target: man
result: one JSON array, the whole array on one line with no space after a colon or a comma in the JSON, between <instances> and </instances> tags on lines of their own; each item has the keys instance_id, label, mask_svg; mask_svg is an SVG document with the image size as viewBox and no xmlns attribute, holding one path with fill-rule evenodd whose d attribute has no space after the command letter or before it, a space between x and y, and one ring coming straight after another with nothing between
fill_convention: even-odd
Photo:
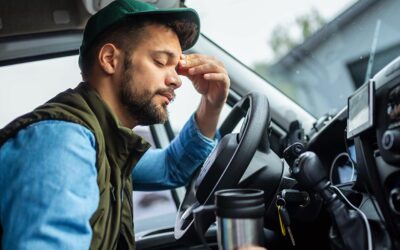
<instances>
[{"instance_id":1,"label":"man","mask_svg":"<svg viewBox=\"0 0 400 250\"><path fill-rule=\"evenodd\" d=\"M132 0L117 0L91 17L86 26L80 52L79 62L84 80L77 88L65 91L32 112L18 118L0 131L0 200L1 244L4 249L88 249L134 249L134 240L131 193L132 189L147 190L172 188L184 185L199 165L212 150L219 115L226 100L230 82L226 71L220 62L208 56L195 54L183 55L182 51L193 46L199 35L199 20L195 11L190 9L157 10L153 6ZM179 74L188 77L202 96L201 103L176 140L165 150L150 150L148 143L132 132L132 127L163 122L167 120L167 105L175 98L174 90L181 86Z\"/></svg>"}]
</instances>

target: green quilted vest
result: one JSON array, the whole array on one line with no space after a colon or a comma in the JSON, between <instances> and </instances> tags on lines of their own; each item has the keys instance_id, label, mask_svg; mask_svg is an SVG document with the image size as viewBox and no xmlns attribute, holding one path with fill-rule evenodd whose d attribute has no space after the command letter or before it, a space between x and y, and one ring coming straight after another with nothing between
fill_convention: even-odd
<instances>
[{"instance_id":1,"label":"green quilted vest","mask_svg":"<svg viewBox=\"0 0 400 250\"><path fill-rule=\"evenodd\" d=\"M97 181L100 192L100 201L97 209L90 221L93 232L93 236L90 249L135 249L133 222L132 186L131 172L134 166L150 145L128 128L121 126L115 116L97 93L86 83L81 83L78 87L61 93L43 105L31 112L16 119L0 131L0 147L9 138L13 137L20 130L33 123L43 120L62 120L76 123L84 126L93 132L96 140L96 166L98 173Z\"/></svg>"}]
</instances>

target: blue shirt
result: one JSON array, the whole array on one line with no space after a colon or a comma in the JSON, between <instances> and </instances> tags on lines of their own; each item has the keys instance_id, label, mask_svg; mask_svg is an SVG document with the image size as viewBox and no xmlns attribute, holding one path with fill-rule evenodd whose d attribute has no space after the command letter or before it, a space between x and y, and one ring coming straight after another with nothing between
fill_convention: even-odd
<instances>
[{"instance_id":1,"label":"blue shirt","mask_svg":"<svg viewBox=\"0 0 400 250\"><path fill-rule=\"evenodd\" d=\"M2 245L3 249L89 249L92 233L89 220L97 208L99 201L99 191L97 183L95 137L91 131L80 125L63 121L48 120L35 123L22 130L14 137L8 140L0 149L0 220L3 231ZM204 161L216 143L200 134L193 114L176 139L165 149L150 149L145 153L132 172L134 190L157 190L174 188L185 184L202 161Z\"/></svg>"}]
</instances>

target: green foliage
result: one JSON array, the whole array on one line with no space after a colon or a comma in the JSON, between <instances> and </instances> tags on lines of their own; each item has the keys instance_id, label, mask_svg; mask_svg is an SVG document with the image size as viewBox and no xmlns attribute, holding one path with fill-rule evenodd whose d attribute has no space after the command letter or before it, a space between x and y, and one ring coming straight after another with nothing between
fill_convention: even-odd
<instances>
[{"instance_id":1,"label":"green foliage","mask_svg":"<svg viewBox=\"0 0 400 250\"><path fill-rule=\"evenodd\" d=\"M288 96L294 100L296 100L296 95L298 86L294 85L292 79L287 79L287 75L271 70L273 68L273 64L295 47L302 43L326 23L325 19L321 16L317 10L312 9L309 13L299 16L289 23L277 25L271 32L270 39L267 41L273 53L272 58L268 61L262 61L254 63L252 68L261 76L272 84L273 84Z\"/></svg>"},{"instance_id":2,"label":"green foliage","mask_svg":"<svg viewBox=\"0 0 400 250\"><path fill-rule=\"evenodd\" d=\"M317 10L313 9L312 9L310 14L308 15L303 15L297 18L296 19L296 23L301 30L302 32L302 41L303 41L311 35L326 23L325 19L321 16Z\"/></svg>"},{"instance_id":3,"label":"green foliage","mask_svg":"<svg viewBox=\"0 0 400 250\"><path fill-rule=\"evenodd\" d=\"M303 42L310 36L326 23L325 19L321 16L317 10L313 9L312 8L311 12L300 16L296 18L294 22L282 25L278 25L272 30L270 38L268 42L274 54L273 59L274 60L278 59L287 53L293 48Z\"/></svg>"}]
</instances>

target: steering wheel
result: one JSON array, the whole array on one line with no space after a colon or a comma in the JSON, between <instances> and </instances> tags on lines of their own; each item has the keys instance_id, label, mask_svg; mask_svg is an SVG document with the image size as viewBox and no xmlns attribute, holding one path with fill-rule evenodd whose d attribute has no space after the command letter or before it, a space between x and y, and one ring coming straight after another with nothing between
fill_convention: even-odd
<instances>
[{"instance_id":1,"label":"steering wheel","mask_svg":"<svg viewBox=\"0 0 400 250\"><path fill-rule=\"evenodd\" d=\"M175 224L174 233L175 239L180 240L194 242L197 238L194 223L193 209L205 205L213 204L214 192L223 189L235 187L239 182L255 153L257 149L264 150L268 150L268 131L270 123L270 115L268 99L265 95L257 92L251 92L245 96L234 106L226 119L219 129L222 137L218 144L205 161L200 171L196 172L193 178L189 188L178 210ZM212 224L214 220L213 216L202 221L203 226L207 228ZM242 118L245 118L239 133L231 133Z\"/></svg>"}]
</instances>

